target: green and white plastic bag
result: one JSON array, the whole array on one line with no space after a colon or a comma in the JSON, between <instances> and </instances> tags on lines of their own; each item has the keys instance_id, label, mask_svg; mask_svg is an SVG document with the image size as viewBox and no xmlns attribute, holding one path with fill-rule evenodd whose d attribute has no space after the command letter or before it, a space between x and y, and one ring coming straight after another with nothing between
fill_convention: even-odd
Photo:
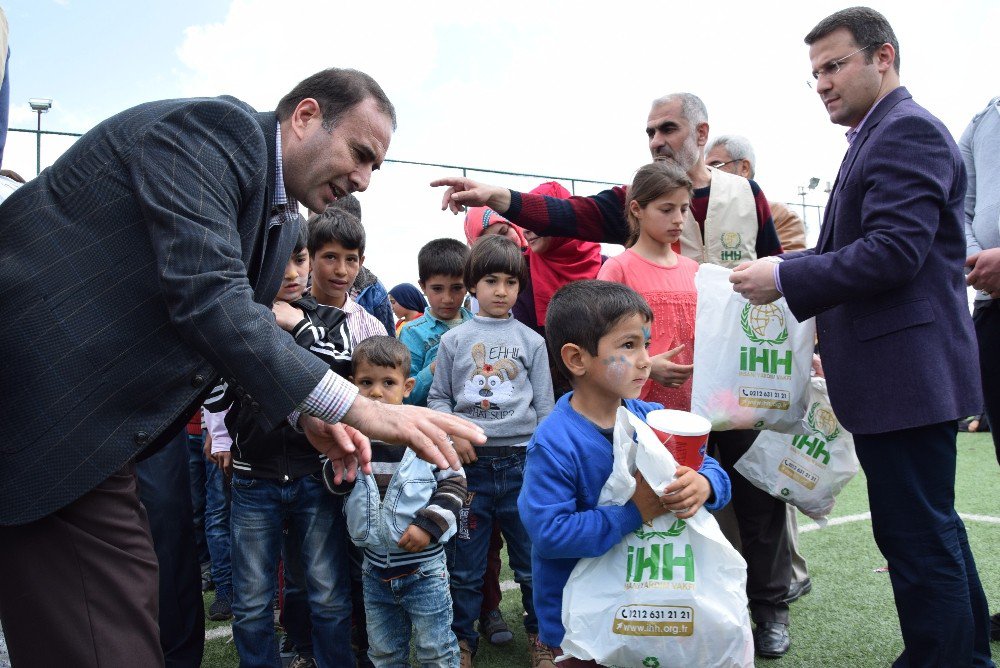
<instances>
[{"instance_id":1,"label":"green and white plastic bag","mask_svg":"<svg viewBox=\"0 0 1000 668\"><path fill-rule=\"evenodd\" d=\"M601 557L581 559L571 574L563 593L562 619L566 632L561 647L564 654L610 666L649 668L706 666L753 667L753 643L745 591L746 562L725 538L711 514L702 507L691 519L679 520L670 512L646 523ZM644 422L624 408L619 408L614 435L614 463L612 473L601 492L598 505L624 505L635 491L634 472L637 468L658 494L674 479L677 463Z\"/></svg>"},{"instance_id":2,"label":"green and white plastic bag","mask_svg":"<svg viewBox=\"0 0 1000 668\"><path fill-rule=\"evenodd\" d=\"M804 424L808 433L797 435L780 434L768 431L762 432L744 455L735 465L735 469L757 487L797 507L806 515L822 524L833 508L837 494L856 474L859 468L852 435L839 424L829 403L825 378L813 377L810 384L810 401Z\"/></svg>"},{"instance_id":3,"label":"green and white plastic bag","mask_svg":"<svg viewBox=\"0 0 1000 668\"><path fill-rule=\"evenodd\" d=\"M696 274L697 304L691 412L709 418L715 431L738 429L766 429L788 433L802 433L801 425L807 408L809 380L816 328L813 318L799 324L782 297L770 305L754 306L734 290L729 280L732 270L710 264L702 264Z\"/></svg>"}]
</instances>

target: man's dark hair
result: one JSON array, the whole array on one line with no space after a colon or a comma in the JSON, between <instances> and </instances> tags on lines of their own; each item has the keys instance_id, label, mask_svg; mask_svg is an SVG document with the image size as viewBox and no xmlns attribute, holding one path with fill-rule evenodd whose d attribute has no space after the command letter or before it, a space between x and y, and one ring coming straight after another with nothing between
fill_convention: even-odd
<instances>
[{"instance_id":1,"label":"man's dark hair","mask_svg":"<svg viewBox=\"0 0 1000 668\"><path fill-rule=\"evenodd\" d=\"M469 248L460 241L450 238L443 238L430 241L421 248L417 256L419 281L423 283L431 277L436 275L453 276L463 276L465 266L469 253Z\"/></svg>"},{"instance_id":2,"label":"man's dark hair","mask_svg":"<svg viewBox=\"0 0 1000 668\"><path fill-rule=\"evenodd\" d=\"M568 342L577 345L592 355L597 355L599 341L624 318L639 314L648 322L652 321L653 313L646 301L634 290L620 283L595 280L580 280L568 284L559 289L549 302L545 319L545 336L551 360L562 375L572 382L574 378L562 360L561 350Z\"/></svg>"},{"instance_id":3,"label":"man's dark hair","mask_svg":"<svg viewBox=\"0 0 1000 668\"><path fill-rule=\"evenodd\" d=\"M895 52L894 68L898 75L900 67L900 53L898 41L890 24L882 14L868 7L858 6L841 10L823 19L808 33L804 40L807 45L811 45L835 31L842 28L847 29L851 34L858 48L864 48L864 54L867 63L872 63L874 50L886 43L891 44Z\"/></svg>"},{"instance_id":4,"label":"man's dark hair","mask_svg":"<svg viewBox=\"0 0 1000 668\"><path fill-rule=\"evenodd\" d=\"M411 365L411 355L407 346L394 337L386 336L371 336L357 344L354 349L352 359L352 373L356 373L358 365L362 362L366 362L371 365L402 370L404 378L408 376Z\"/></svg>"},{"instance_id":5,"label":"man's dark hair","mask_svg":"<svg viewBox=\"0 0 1000 668\"><path fill-rule=\"evenodd\" d=\"M523 290L527 284L529 274L528 267L521 250L516 243L506 237L498 235L485 235L478 238L473 245L464 269L463 280L466 288L471 292L479 281L485 276L492 273L503 273L516 277L519 282L519 290Z\"/></svg>"},{"instance_id":6,"label":"man's dark hair","mask_svg":"<svg viewBox=\"0 0 1000 668\"><path fill-rule=\"evenodd\" d=\"M313 215L309 220L308 247L310 256L314 256L326 245L332 242L337 242L346 250L355 251L364 256L366 238L365 231L363 226L358 218L344 210L334 206L328 206L324 213Z\"/></svg>"},{"instance_id":7,"label":"man's dark hair","mask_svg":"<svg viewBox=\"0 0 1000 668\"><path fill-rule=\"evenodd\" d=\"M303 99L312 98L317 101L321 109L324 129L332 131L345 113L368 98L374 98L380 111L390 118L393 130L396 130L397 121L394 107L378 83L369 75L353 69L330 68L319 72L303 80L281 99L276 108L275 112L279 122L286 120Z\"/></svg>"}]
</instances>

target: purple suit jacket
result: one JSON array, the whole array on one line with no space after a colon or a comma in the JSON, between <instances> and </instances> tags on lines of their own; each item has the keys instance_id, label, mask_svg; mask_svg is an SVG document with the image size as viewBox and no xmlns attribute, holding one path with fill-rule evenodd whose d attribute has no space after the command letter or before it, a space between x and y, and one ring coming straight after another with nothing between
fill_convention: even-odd
<instances>
[{"instance_id":1,"label":"purple suit jacket","mask_svg":"<svg viewBox=\"0 0 1000 668\"><path fill-rule=\"evenodd\" d=\"M874 434L933 424L973 414L981 410L981 392L976 341L969 310L963 272L965 246L962 217L967 175L959 150L944 124L914 102L906 89L899 87L887 95L870 115L846 154L826 211L816 248L786 255L779 269L784 296L793 314L801 321L816 315L817 329L832 406L842 424L853 433Z\"/></svg>"}]
</instances>

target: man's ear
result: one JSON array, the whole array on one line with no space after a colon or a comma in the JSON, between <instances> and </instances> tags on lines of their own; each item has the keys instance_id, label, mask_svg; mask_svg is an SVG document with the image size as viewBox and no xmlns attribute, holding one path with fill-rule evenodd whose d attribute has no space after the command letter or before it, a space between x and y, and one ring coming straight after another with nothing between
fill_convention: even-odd
<instances>
[{"instance_id":1,"label":"man's ear","mask_svg":"<svg viewBox=\"0 0 1000 668\"><path fill-rule=\"evenodd\" d=\"M885 43L876 50L873 55L874 61L880 73L884 73L893 68L896 55L895 50L891 44Z\"/></svg>"},{"instance_id":2,"label":"man's ear","mask_svg":"<svg viewBox=\"0 0 1000 668\"><path fill-rule=\"evenodd\" d=\"M359 267L361 267L364 265L365 257L363 254L359 254Z\"/></svg>"},{"instance_id":3,"label":"man's ear","mask_svg":"<svg viewBox=\"0 0 1000 668\"><path fill-rule=\"evenodd\" d=\"M306 133L306 129L311 122L322 122L322 113L318 102L312 98L305 98L297 104L290 117L289 122L292 131L298 139L302 139Z\"/></svg>"},{"instance_id":4,"label":"man's ear","mask_svg":"<svg viewBox=\"0 0 1000 668\"><path fill-rule=\"evenodd\" d=\"M409 397L415 385L415 378L410 377L406 379L403 385L403 397L404 399Z\"/></svg>"},{"instance_id":5,"label":"man's ear","mask_svg":"<svg viewBox=\"0 0 1000 668\"><path fill-rule=\"evenodd\" d=\"M577 344L569 343L563 345L560 351L561 359L571 374L575 377L582 377L586 372L586 359L591 356Z\"/></svg>"},{"instance_id":6,"label":"man's ear","mask_svg":"<svg viewBox=\"0 0 1000 668\"><path fill-rule=\"evenodd\" d=\"M696 132L697 144L700 148L706 146L709 135L709 125L707 122L697 123L695 130Z\"/></svg>"}]
</instances>

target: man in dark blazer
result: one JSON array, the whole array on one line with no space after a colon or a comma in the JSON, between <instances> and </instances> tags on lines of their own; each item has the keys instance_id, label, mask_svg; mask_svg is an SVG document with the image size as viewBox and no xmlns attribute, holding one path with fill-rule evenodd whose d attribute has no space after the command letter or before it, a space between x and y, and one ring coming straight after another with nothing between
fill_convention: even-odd
<instances>
[{"instance_id":1,"label":"man in dark blazer","mask_svg":"<svg viewBox=\"0 0 1000 668\"><path fill-rule=\"evenodd\" d=\"M316 211L352 191L363 191L384 158L395 124L395 110L375 80L358 71L329 69L305 79L283 98L274 113L259 113L234 98L171 100L139 105L102 122L73 145L55 164L0 204L0 380L0 574L0 615L13 661L19 665L162 666L156 628L156 567L144 511L136 495L133 461L155 451L181 429L220 374L235 385L243 411L262 430L289 419L342 468L370 464L370 437L408 444L438 466L459 466L447 434L484 440L474 427L443 413L371 403L276 325L270 309L298 231L297 201Z\"/></svg>"},{"instance_id":2,"label":"man in dark blazer","mask_svg":"<svg viewBox=\"0 0 1000 668\"><path fill-rule=\"evenodd\" d=\"M735 289L756 304L769 303L782 294L798 320L815 316L831 401L840 422L854 434L857 453L867 477L874 537L888 564L905 648L896 666L991 666L986 601L962 522L954 508L957 419L976 412L982 406L976 346L963 278L965 169L956 144L942 123L917 104L899 83L899 47L886 18L869 8L857 7L835 13L818 24L806 37L817 90L833 122L850 128L849 147L827 207L816 248L784 255L777 263L759 261L738 267L731 277Z\"/></svg>"}]
</instances>

